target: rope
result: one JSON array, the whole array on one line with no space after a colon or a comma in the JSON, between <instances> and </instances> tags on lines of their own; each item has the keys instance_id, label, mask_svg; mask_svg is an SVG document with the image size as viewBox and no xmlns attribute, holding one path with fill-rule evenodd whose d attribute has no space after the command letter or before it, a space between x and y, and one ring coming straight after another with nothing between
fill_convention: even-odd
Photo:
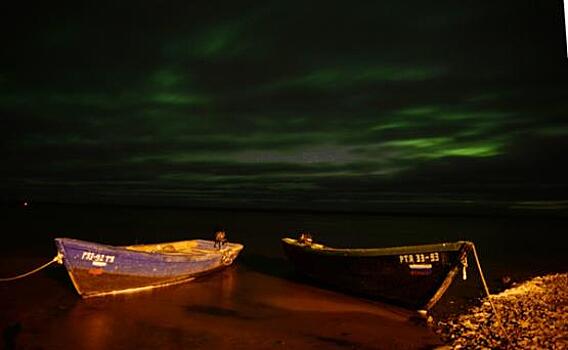
<instances>
[{"instance_id":1,"label":"rope","mask_svg":"<svg viewBox=\"0 0 568 350\"><path fill-rule=\"evenodd\" d=\"M60 264L64 263L63 262L63 255L59 252L52 260L45 264L35 269L25 273L16 276L5 278L0 278L0 282L5 282L17 280L26 277L39 271L43 269L56 262Z\"/></svg>"},{"instance_id":2,"label":"rope","mask_svg":"<svg viewBox=\"0 0 568 350\"><path fill-rule=\"evenodd\" d=\"M498 326L499 326L501 331L506 339L508 339L507 333L504 328L499 314L494 304L491 299L491 295L482 270L481 266L476 249L475 245L473 244L472 243L472 248L477 267L480 275L481 281L483 286L489 302L492 308L496 318Z\"/></svg>"}]
</instances>

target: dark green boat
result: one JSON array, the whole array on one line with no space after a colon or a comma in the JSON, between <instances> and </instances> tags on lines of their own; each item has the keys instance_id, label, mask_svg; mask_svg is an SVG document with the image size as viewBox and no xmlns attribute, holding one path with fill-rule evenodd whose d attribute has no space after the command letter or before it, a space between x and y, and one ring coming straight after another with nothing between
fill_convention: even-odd
<instances>
[{"instance_id":1,"label":"dark green boat","mask_svg":"<svg viewBox=\"0 0 568 350\"><path fill-rule=\"evenodd\" d=\"M362 249L337 249L314 243L302 237L301 239L283 238L282 242L285 253L295 266L298 271L316 281L333 288L361 296L390 302L413 309L429 310L443 295L461 269L467 266L467 252L474 244L470 242L464 241L446 243L386 248Z\"/></svg>"}]
</instances>

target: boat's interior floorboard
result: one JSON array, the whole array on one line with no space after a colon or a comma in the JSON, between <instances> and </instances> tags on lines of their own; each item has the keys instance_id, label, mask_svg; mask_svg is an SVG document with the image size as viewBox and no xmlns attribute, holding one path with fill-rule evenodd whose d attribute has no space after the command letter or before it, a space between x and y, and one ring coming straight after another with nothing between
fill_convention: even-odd
<instances>
[{"instance_id":1,"label":"boat's interior floorboard","mask_svg":"<svg viewBox=\"0 0 568 350\"><path fill-rule=\"evenodd\" d=\"M156 244L136 245L124 247L129 250L152 253L169 254L177 254L201 256L216 253L234 250L234 247L230 243L221 249L214 247L212 242L197 240L189 241L175 242L164 244Z\"/></svg>"}]
</instances>

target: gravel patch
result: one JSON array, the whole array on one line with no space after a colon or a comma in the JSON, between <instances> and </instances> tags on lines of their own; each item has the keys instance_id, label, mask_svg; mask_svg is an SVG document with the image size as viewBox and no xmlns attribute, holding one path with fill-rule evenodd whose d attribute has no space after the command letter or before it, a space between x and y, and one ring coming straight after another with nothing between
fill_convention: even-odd
<instances>
[{"instance_id":1,"label":"gravel patch","mask_svg":"<svg viewBox=\"0 0 568 350\"><path fill-rule=\"evenodd\" d=\"M568 273L537 277L492 296L492 300L502 322L501 328L488 300L484 299L481 305L470 308L465 314L450 316L445 319L435 322L434 329L450 349L568 349Z\"/></svg>"}]
</instances>

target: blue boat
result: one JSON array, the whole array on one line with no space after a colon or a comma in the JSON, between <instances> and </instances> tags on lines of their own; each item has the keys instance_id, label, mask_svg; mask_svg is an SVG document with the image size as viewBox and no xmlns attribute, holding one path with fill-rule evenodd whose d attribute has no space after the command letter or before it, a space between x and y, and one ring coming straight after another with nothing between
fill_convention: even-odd
<instances>
[{"instance_id":1,"label":"blue boat","mask_svg":"<svg viewBox=\"0 0 568 350\"><path fill-rule=\"evenodd\" d=\"M124 246L114 246L95 243L69 238L56 238L55 241L59 254L63 256L63 262L78 293L84 298L142 291L187 282L198 276L209 273L231 265L244 246L237 243L224 243L206 240L193 240L152 244Z\"/></svg>"}]
</instances>

